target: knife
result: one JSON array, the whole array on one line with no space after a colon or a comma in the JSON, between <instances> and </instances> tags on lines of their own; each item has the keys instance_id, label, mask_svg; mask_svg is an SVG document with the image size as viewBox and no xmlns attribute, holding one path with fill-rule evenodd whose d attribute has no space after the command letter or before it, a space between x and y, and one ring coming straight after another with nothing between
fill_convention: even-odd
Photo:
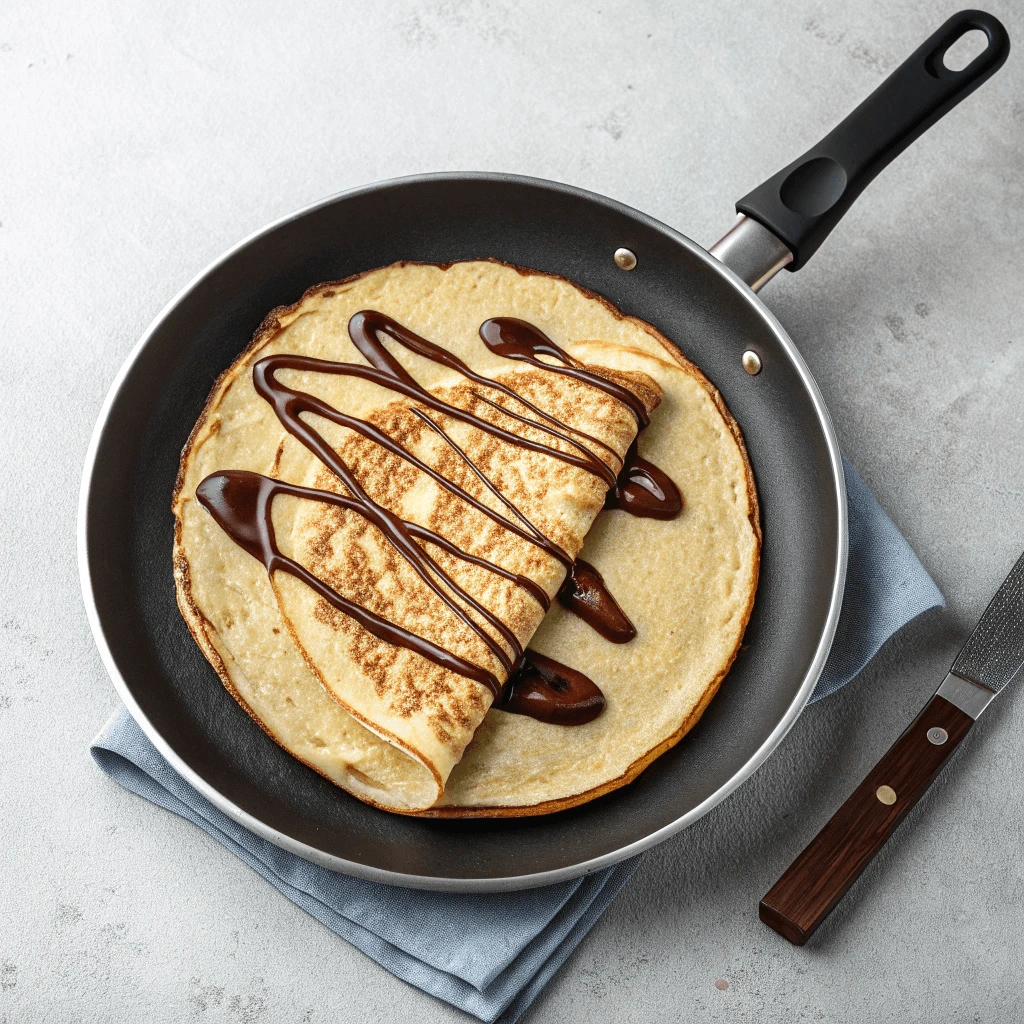
<instances>
[{"instance_id":1,"label":"knife","mask_svg":"<svg viewBox=\"0 0 1024 1024\"><path fill-rule=\"evenodd\" d=\"M760 902L759 918L796 946L805 944L928 788L985 708L1006 685L1024 675L1024 554L1009 573L930 702Z\"/></svg>"}]
</instances>

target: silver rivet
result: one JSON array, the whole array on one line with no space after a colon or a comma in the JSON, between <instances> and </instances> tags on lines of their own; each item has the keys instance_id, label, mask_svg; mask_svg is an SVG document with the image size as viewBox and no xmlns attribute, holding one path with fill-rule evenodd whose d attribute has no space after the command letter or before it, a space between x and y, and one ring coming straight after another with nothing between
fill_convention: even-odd
<instances>
[{"instance_id":1,"label":"silver rivet","mask_svg":"<svg viewBox=\"0 0 1024 1024\"><path fill-rule=\"evenodd\" d=\"M881 785L876 791L876 798L882 803L888 806L893 805L896 801L897 797L895 792L889 785Z\"/></svg>"},{"instance_id":2,"label":"silver rivet","mask_svg":"<svg viewBox=\"0 0 1024 1024\"><path fill-rule=\"evenodd\" d=\"M637 264L637 257L630 249L619 247L614 254L614 260L618 267L625 270L633 270Z\"/></svg>"},{"instance_id":3,"label":"silver rivet","mask_svg":"<svg viewBox=\"0 0 1024 1024\"><path fill-rule=\"evenodd\" d=\"M927 739L934 745L943 745L948 739L948 735L947 731L940 727L933 727L927 731Z\"/></svg>"},{"instance_id":4,"label":"silver rivet","mask_svg":"<svg viewBox=\"0 0 1024 1024\"><path fill-rule=\"evenodd\" d=\"M747 350L743 353L741 361L744 369L749 375L756 375L761 372L762 367L762 363L758 354L752 350Z\"/></svg>"}]
</instances>

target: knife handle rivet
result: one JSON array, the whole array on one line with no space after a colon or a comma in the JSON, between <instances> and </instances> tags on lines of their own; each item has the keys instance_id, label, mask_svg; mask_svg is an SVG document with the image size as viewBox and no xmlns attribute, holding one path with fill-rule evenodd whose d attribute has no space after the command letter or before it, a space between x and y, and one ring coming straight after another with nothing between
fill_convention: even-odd
<instances>
[{"instance_id":1,"label":"knife handle rivet","mask_svg":"<svg viewBox=\"0 0 1024 1024\"><path fill-rule=\"evenodd\" d=\"M888 806L893 805L896 801L897 797L895 792L889 785L881 785L876 791L876 798L882 803Z\"/></svg>"},{"instance_id":2,"label":"knife handle rivet","mask_svg":"<svg viewBox=\"0 0 1024 1024\"><path fill-rule=\"evenodd\" d=\"M940 727L933 727L928 730L926 735L929 742L934 745L943 745L948 739L948 734L946 730Z\"/></svg>"}]
</instances>

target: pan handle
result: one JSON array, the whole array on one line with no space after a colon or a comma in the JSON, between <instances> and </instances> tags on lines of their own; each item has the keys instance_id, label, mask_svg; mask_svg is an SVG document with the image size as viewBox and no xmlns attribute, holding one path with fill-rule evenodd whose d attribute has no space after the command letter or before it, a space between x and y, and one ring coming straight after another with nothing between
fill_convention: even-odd
<instances>
[{"instance_id":1,"label":"pan handle","mask_svg":"<svg viewBox=\"0 0 1024 1024\"><path fill-rule=\"evenodd\" d=\"M903 150L1001 67L1011 50L1008 36L1001 22L986 12L967 10L954 15L890 75L888 79L832 131L806 153L752 191L735 205L742 218L733 229L711 252L738 271L755 290L785 265L791 272L803 267L866 186ZM943 61L948 49L964 35L974 29L984 32L988 46L961 71L950 70ZM771 266L739 267L733 264L757 262L749 250L756 245L772 261ZM777 241L774 252L764 236L768 233Z\"/></svg>"}]
</instances>

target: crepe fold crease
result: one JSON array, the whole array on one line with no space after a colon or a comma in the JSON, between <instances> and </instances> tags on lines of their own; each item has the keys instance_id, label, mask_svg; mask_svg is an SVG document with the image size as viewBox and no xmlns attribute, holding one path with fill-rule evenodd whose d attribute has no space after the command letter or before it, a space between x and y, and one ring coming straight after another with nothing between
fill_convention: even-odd
<instances>
[{"instance_id":1,"label":"crepe fold crease","mask_svg":"<svg viewBox=\"0 0 1024 1024\"><path fill-rule=\"evenodd\" d=\"M756 498L739 433L713 388L652 329L567 281L488 260L447 265L399 264L311 289L296 304L272 311L238 360L219 378L185 449L173 502L175 522L174 568L179 606L198 644L236 700L284 749L359 798L389 810L443 814L534 814L579 802L627 780L678 737L711 696L735 655L752 603L759 547ZM403 520L440 536L445 543L418 542L431 561L431 587L379 528L354 509L284 493L273 499L272 526L279 550L351 602L486 670L502 683L515 653L505 633L589 674L608 695L607 712L586 726L566 728L495 710L490 688L403 646L383 641L287 571L272 572L233 541L195 497L197 485L212 473L243 470L327 493L348 494L342 481L290 432L253 385L253 364L270 355L289 354L366 366L348 333L349 319L366 308L384 313L568 428L559 438L515 400L382 337L389 353L432 397L517 436L573 456L581 443L615 473L637 433L637 419L625 404L589 383L494 354L480 341L479 326L490 317L517 317L535 325L584 366L630 390L650 414L665 397L710 446L714 466L702 462L695 492L676 451L665 466L687 496L687 510L677 523L656 523L610 512L601 516L593 560L608 579L611 551L623 544L650 545L644 559L681 542L680 523L702 527L705 490L724 539L710 542L711 560L691 569L680 602L707 586L718 605L710 621L707 600L698 603L696 628L712 634L674 694L661 693L665 709L623 733L624 718L653 705L637 677L632 698L622 686L623 654L554 604L549 612L515 577L525 577L553 599L565 575L565 564L529 536L533 530L574 559L604 504L608 480L568 459L528 448L367 379L302 368L279 371L281 384L373 425L399 446L401 454L319 414L301 414L352 471L371 500ZM657 619L621 580L608 582L641 631L631 657L658 654ZM658 438L658 414L641 441ZM604 534L613 537L607 555L600 551ZM658 668L651 691L665 690Z\"/></svg>"}]
</instances>

